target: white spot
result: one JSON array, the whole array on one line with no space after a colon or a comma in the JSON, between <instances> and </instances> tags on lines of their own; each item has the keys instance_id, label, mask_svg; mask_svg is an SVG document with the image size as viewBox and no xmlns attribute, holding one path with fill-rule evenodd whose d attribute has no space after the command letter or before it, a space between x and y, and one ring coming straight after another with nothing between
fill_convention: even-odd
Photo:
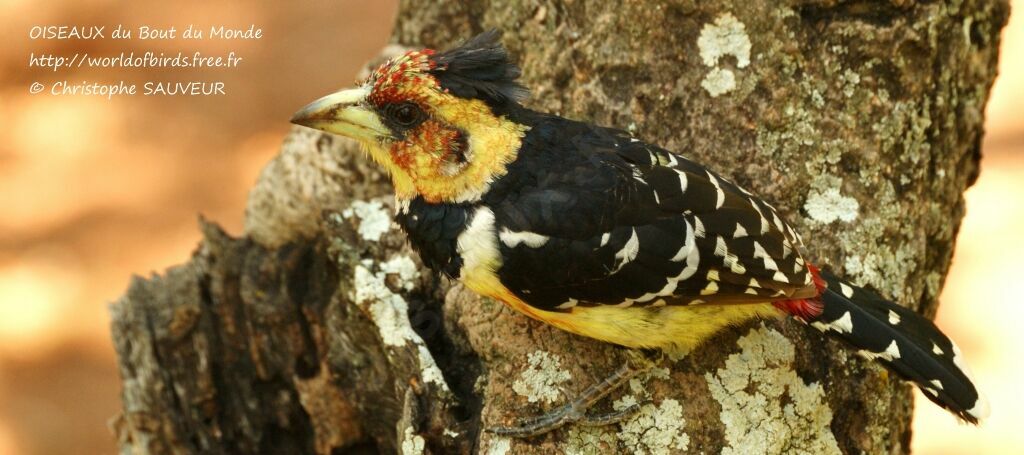
<instances>
[{"instance_id":1,"label":"white spot","mask_svg":"<svg viewBox=\"0 0 1024 455\"><path fill-rule=\"evenodd\" d=\"M937 355L944 355L944 351L942 350L940 346L933 342L932 352Z\"/></svg>"},{"instance_id":2,"label":"white spot","mask_svg":"<svg viewBox=\"0 0 1024 455\"><path fill-rule=\"evenodd\" d=\"M980 421L989 417L991 412L990 406L988 400L978 390L978 398L975 403L975 405L970 409L966 412Z\"/></svg>"},{"instance_id":3,"label":"white spot","mask_svg":"<svg viewBox=\"0 0 1024 455\"><path fill-rule=\"evenodd\" d=\"M781 219L773 209L772 214L773 220L776 227L779 232L785 232L785 226L782 220Z\"/></svg>"},{"instance_id":4,"label":"white spot","mask_svg":"<svg viewBox=\"0 0 1024 455\"><path fill-rule=\"evenodd\" d=\"M769 221L767 219L764 215L757 203L751 198L749 198L750 203L752 208L757 212L760 218L761 224L761 229L760 233L763 234L767 233L769 231L770 227Z\"/></svg>"},{"instance_id":5,"label":"white spot","mask_svg":"<svg viewBox=\"0 0 1024 455\"><path fill-rule=\"evenodd\" d=\"M664 287L660 290L653 294L649 293L636 300L640 302L643 302L651 300L656 297L665 296L671 296L674 292L678 285L678 282L671 279L669 279Z\"/></svg>"},{"instance_id":6,"label":"white spot","mask_svg":"<svg viewBox=\"0 0 1024 455\"><path fill-rule=\"evenodd\" d=\"M659 307L666 306L667 304L666 300L662 299L658 299L658 300L654 302L649 306L654 307Z\"/></svg>"},{"instance_id":7,"label":"white spot","mask_svg":"<svg viewBox=\"0 0 1024 455\"><path fill-rule=\"evenodd\" d=\"M801 263L802 261L799 262L794 262L793 273L799 273L803 271L803 266ZM799 261L799 258L797 258L798 260Z\"/></svg>"},{"instance_id":8,"label":"white spot","mask_svg":"<svg viewBox=\"0 0 1024 455\"><path fill-rule=\"evenodd\" d=\"M709 280L717 281L720 281L718 270L714 269L710 269L705 277Z\"/></svg>"},{"instance_id":9,"label":"white spot","mask_svg":"<svg viewBox=\"0 0 1024 455\"><path fill-rule=\"evenodd\" d=\"M717 238L716 248L714 254L722 257L724 265L730 269L730 271L736 274L741 275L746 273L745 267L739 262L738 257L734 254L729 253L727 246L723 237L719 236Z\"/></svg>"},{"instance_id":10,"label":"white spot","mask_svg":"<svg viewBox=\"0 0 1024 455\"><path fill-rule=\"evenodd\" d=\"M755 241L753 245L754 250L753 254L754 258L760 258L763 260L765 269L779 271L778 267L775 261L768 255L766 251L760 243Z\"/></svg>"},{"instance_id":11,"label":"white spot","mask_svg":"<svg viewBox=\"0 0 1024 455\"><path fill-rule=\"evenodd\" d=\"M678 163L677 159L676 158L673 153L670 152L666 154L668 159L668 166L671 167L675 167Z\"/></svg>"},{"instance_id":12,"label":"white spot","mask_svg":"<svg viewBox=\"0 0 1024 455\"><path fill-rule=\"evenodd\" d=\"M545 245L550 238L547 236L526 231L514 232L504 227L499 235L502 242L509 248L514 248L521 244L524 244L531 248L537 248Z\"/></svg>"},{"instance_id":13,"label":"white spot","mask_svg":"<svg viewBox=\"0 0 1024 455\"><path fill-rule=\"evenodd\" d=\"M646 186L648 183L644 179L641 170L634 166L632 168L632 176L634 180Z\"/></svg>"},{"instance_id":14,"label":"white spot","mask_svg":"<svg viewBox=\"0 0 1024 455\"><path fill-rule=\"evenodd\" d=\"M942 384L940 380L936 379L931 380L930 383L939 390L944 390L943 384Z\"/></svg>"},{"instance_id":15,"label":"white spot","mask_svg":"<svg viewBox=\"0 0 1024 455\"><path fill-rule=\"evenodd\" d=\"M896 325L900 323L900 315L892 310L888 310L888 322L892 325Z\"/></svg>"},{"instance_id":16,"label":"white spot","mask_svg":"<svg viewBox=\"0 0 1024 455\"><path fill-rule=\"evenodd\" d=\"M357 232L363 239L375 242L379 241L382 235L390 230L392 218L388 212L384 210L382 202L378 200L373 200L368 202L356 200L352 202L349 208L342 211L342 217L347 218L354 216L360 220Z\"/></svg>"},{"instance_id":17,"label":"white spot","mask_svg":"<svg viewBox=\"0 0 1024 455\"><path fill-rule=\"evenodd\" d=\"M844 283L840 282L839 284L842 295L843 295L848 298L851 298L853 294L853 290L851 287Z\"/></svg>"},{"instance_id":18,"label":"white spot","mask_svg":"<svg viewBox=\"0 0 1024 455\"><path fill-rule=\"evenodd\" d=\"M829 188L824 193L815 191L810 195L805 203L804 207L811 219L824 224L830 223L838 220L846 222L850 222L856 219L859 211L859 204L857 200L852 198L841 195L838 188Z\"/></svg>"},{"instance_id":19,"label":"white spot","mask_svg":"<svg viewBox=\"0 0 1024 455\"><path fill-rule=\"evenodd\" d=\"M675 170L678 175L680 183L680 188L682 193L685 193L687 188L688 182L687 176L685 172L681 170L677 169Z\"/></svg>"},{"instance_id":20,"label":"white spot","mask_svg":"<svg viewBox=\"0 0 1024 455\"><path fill-rule=\"evenodd\" d=\"M401 446L401 451L402 455L420 455L424 453L425 445L425 441L423 437L417 434L415 434L413 428L407 427L404 432L403 440Z\"/></svg>"},{"instance_id":21,"label":"white spot","mask_svg":"<svg viewBox=\"0 0 1024 455\"><path fill-rule=\"evenodd\" d=\"M410 207L411 199L407 199L399 198L396 194L395 201L398 214L399 213L407 213Z\"/></svg>"},{"instance_id":22,"label":"white spot","mask_svg":"<svg viewBox=\"0 0 1024 455\"><path fill-rule=\"evenodd\" d=\"M789 283L790 281L788 277L783 273L780 271L776 271L773 276L773 280L782 283Z\"/></svg>"},{"instance_id":23,"label":"white spot","mask_svg":"<svg viewBox=\"0 0 1024 455\"><path fill-rule=\"evenodd\" d=\"M691 251L695 250L695 234L693 229L687 221L687 229L684 243L677 252L670 260L673 262L680 262L692 255Z\"/></svg>"},{"instance_id":24,"label":"white spot","mask_svg":"<svg viewBox=\"0 0 1024 455\"><path fill-rule=\"evenodd\" d=\"M715 294L718 290L718 285L716 281L709 281L705 288L700 291L700 295L710 295Z\"/></svg>"},{"instance_id":25,"label":"white spot","mask_svg":"<svg viewBox=\"0 0 1024 455\"><path fill-rule=\"evenodd\" d=\"M762 326L749 332L736 342L742 351L730 355L725 362L725 366L714 373L706 373L705 378L712 396L721 405L721 413L717 420L723 423L725 446L720 453L727 455L774 453L841 454L830 426L833 417L821 385L817 383L807 384L793 369L795 350L794 344L777 331Z\"/></svg>"},{"instance_id":26,"label":"white spot","mask_svg":"<svg viewBox=\"0 0 1024 455\"><path fill-rule=\"evenodd\" d=\"M570 380L570 373L561 369L559 357L546 351L536 351L528 355L528 367L520 374L520 378L513 382L513 391L526 398L531 403L539 402L550 403L558 399L561 393L559 385Z\"/></svg>"},{"instance_id":27,"label":"white spot","mask_svg":"<svg viewBox=\"0 0 1024 455\"><path fill-rule=\"evenodd\" d=\"M736 228L733 234L733 238L740 238L748 236L748 233L744 227L739 223L737 223Z\"/></svg>"},{"instance_id":28,"label":"white spot","mask_svg":"<svg viewBox=\"0 0 1024 455\"><path fill-rule=\"evenodd\" d=\"M611 273L613 274L618 272L624 266L635 259L639 250L639 240L635 229L632 229L630 238L625 244L623 248L615 254L616 263L616 267Z\"/></svg>"},{"instance_id":29,"label":"white spot","mask_svg":"<svg viewBox=\"0 0 1024 455\"><path fill-rule=\"evenodd\" d=\"M573 298L570 298L569 300L557 306L556 307L556 308L561 309L568 309L574 307L578 304L578 300Z\"/></svg>"},{"instance_id":30,"label":"white spot","mask_svg":"<svg viewBox=\"0 0 1024 455\"><path fill-rule=\"evenodd\" d=\"M899 349L897 344L894 339L887 348L885 352L888 356L890 360L893 359L897 359L901 357Z\"/></svg>"},{"instance_id":31,"label":"white spot","mask_svg":"<svg viewBox=\"0 0 1024 455\"><path fill-rule=\"evenodd\" d=\"M724 240L722 236L716 236L716 246L714 252L716 256L724 257L729 254L727 245Z\"/></svg>"},{"instance_id":32,"label":"white spot","mask_svg":"<svg viewBox=\"0 0 1024 455\"><path fill-rule=\"evenodd\" d=\"M832 328L838 332L852 333L853 329L852 317L850 312L846 311L841 317L834 321L830 324L831 328Z\"/></svg>"},{"instance_id":33,"label":"white spot","mask_svg":"<svg viewBox=\"0 0 1024 455\"><path fill-rule=\"evenodd\" d=\"M495 231L493 211L486 207L481 207L474 211L468 227L457 239L457 250L463 259L462 276L471 271L477 272L483 269L493 270L500 262L500 258L497 243L497 236Z\"/></svg>"},{"instance_id":34,"label":"white spot","mask_svg":"<svg viewBox=\"0 0 1024 455\"><path fill-rule=\"evenodd\" d=\"M744 292L747 294L754 295L758 295L758 294L757 290L747 287Z\"/></svg>"},{"instance_id":35,"label":"white spot","mask_svg":"<svg viewBox=\"0 0 1024 455\"><path fill-rule=\"evenodd\" d=\"M600 241L600 247L605 247L610 239L610 232L605 232L607 233L602 234Z\"/></svg>"},{"instance_id":36,"label":"white spot","mask_svg":"<svg viewBox=\"0 0 1024 455\"><path fill-rule=\"evenodd\" d=\"M695 237L702 238L706 236L706 232L702 222L699 217L694 216L693 221L694 219L694 233Z\"/></svg>"},{"instance_id":37,"label":"white spot","mask_svg":"<svg viewBox=\"0 0 1024 455\"><path fill-rule=\"evenodd\" d=\"M980 390L976 390L978 397L973 407L966 412L980 421L990 416L991 409L988 401ZM972 384L976 384L973 378L973 373L969 367L963 359L962 353L956 343L950 340L954 356L953 359L954 364L960 369Z\"/></svg>"},{"instance_id":38,"label":"white spot","mask_svg":"<svg viewBox=\"0 0 1024 455\"><path fill-rule=\"evenodd\" d=\"M957 366L972 383L974 382L973 377L973 373L969 367L964 360L961 352L957 344L951 340L950 341L954 355L953 360L955 366Z\"/></svg>"},{"instance_id":39,"label":"white spot","mask_svg":"<svg viewBox=\"0 0 1024 455\"><path fill-rule=\"evenodd\" d=\"M711 67L718 65L720 58L727 55L732 55L737 59L736 67L743 68L750 64L751 43L745 31L745 25L739 21L729 12L718 16L713 24L705 24L702 29L697 43L702 60L706 66Z\"/></svg>"},{"instance_id":40,"label":"white spot","mask_svg":"<svg viewBox=\"0 0 1024 455\"><path fill-rule=\"evenodd\" d=\"M699 264L699 251L695 244L695 233L687 221L687 228L686 239L683 245L674 257L669 260L675 262L686 261L686 265L676 277L668 279L670 283L677 283L690 277L696 272Z\"/></svg>"},{"instance_id":41,"label":"white spot","mask_svg":"<svg viewBox=\"0 0 1024 455\"><path fill-rule=\"evenodd\" d=\"M720 183L716 177L709 171L707 171L708 178L715 188L716 190L716 209L721 208L724 203L725 194L720 185Z\"/></svg>"},{"instance_id":42,"label":"white spot","mask_svg":"<svg viewBox=\"0 0 1024 455\"><path fill-rule=\"evenodd\" d=\"M890 361L900 358L901 354L894 339L887 348L882 352L877 353L865 350L857 351L857 354L866 359L873 360L880 358Z\"/></svg>"}]
</instances>

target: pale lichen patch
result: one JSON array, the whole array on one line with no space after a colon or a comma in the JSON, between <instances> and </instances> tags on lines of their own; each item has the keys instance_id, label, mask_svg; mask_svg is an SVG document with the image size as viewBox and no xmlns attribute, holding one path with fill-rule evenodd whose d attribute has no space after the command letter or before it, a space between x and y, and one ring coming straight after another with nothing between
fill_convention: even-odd
<instances>
[{"instance_id":1,"label":"pale lichen patch","mask_svg":"<svg viewBox=\"0 0 1024 455\"><path fill-rule=\"evenodd\" d=\"M725 426L725 440L727 444L722 454L777 453L789 453L836 454L841 453L830 427L832 412L825 401L823 389L817 383L805 384L791 367L795 354L794 344L780 333L762 325L739 339L737 343L742 351L728 357L724 366L714 374L707 373L705 377L713 398L720 403L722 409L720 419Z\"/></svg>"},{"instance_id":2,"label":"pale lichen patch","mask_svg":"<svg viewBox=\"0 0 1024 455\"><path fill-rule=\"evenodd\" d=\"M421 376L425 382L436 384L443 391L449 391L448 386L439 367L428 350L424 341L413 329L408 317L408 304L402 296L392 291L387 285L385 280L389 274L398 276L398 286L407 291L413 289L419 273L414 262L408 256L398 255L386 261L378 264L376 273L370 270L375 266L372 261L364 261L355 267L353 281L353 301L367 311L377 327L383 344L387 346L403 347L410 343L415 345L420 366Z\"/></svg>"},{"instance_id":3,"label":"pale lichen patch","mask_svg":"<svg viewBox=\"0 0 1024 455\"><path fill-rule=\"evenodd\" d=\"M409 256L403 255L397 255L387 261L380 263L379 268L382 274L395 274L399 277L401 286L404 290L409 291L415 287L415 281L419 276L419 271L414 261Z\"/></svg>"},{"instance_id":4,"label":"pale lichen patch","mask_svg":"<svg viewBox=\"0 0 1024 455\"><path fill-rule=\"evenodd\" d=\"M392 220L390 214L383 208L383 204L380 200L362 201L357 200L352 202L349 208L342 211L342 216L347 219L356 216L360 221L359 226L357 231L362 238L366 240L375 242L379 241L382 235L390 230Z\"/></svg>"},{"instance_id":5,"label":"pale lichen patch","mask_svg":"<svg viewBox=\"0 0 1024 455\"><path fill-rule=\"evenodd\" d=\"M732 70L727 69L713 68L706 76L701 83L701 86L709 93L711 97L716 97L735 89L736 85L735 75Z\"/></svg>"},{"instance_id":6,"label":"pale lichen patch","mask_svg":"<svg viewBox=\"0 0 1024 455\"><path fill-rule=\"evenodd\" d=\"M520 378L513 382L513 390L518 394L527 398L530 403L541 402L550 403L558 399L561 393L560 384L569 381L571 378L569 373L561 368L561 358L546 351L536 351L528 355L528 367L520 374Z\"/></svg>"},{"instance_id":7,"label":"pale lichen patch","mask_svg":"<svg viewBox=\"0 0 1024 455\"><path fill-rule=\"evenodd\" d=\"M611 452L613 448L618 447L618 442L614 434L604 428L596 426L574 425L568 430L565 445L561 448L566 455L598 455Z\"/></svg>"},{"instance_id":8,"label":"pale lichen patch","mask_svg":"<svg viewBox=\"0 0 1024 455\"><path fill-rule=\"evenodd\" d=\"M690 440L688 435L683 430L686 422L683 416L683 408L676 399L664 399L657 405L650 403L644 404L639 411L621 423L617 436L621 444L629 448L629 453L658 455L667 454L674 450L684 451L688 449ZM617 411L636 404L635 399L631 396L616 401L613 406Z\"/></svg>"},{"instance_id":9,"label":"pale lichen patch","mask_svg":"<svg viewBox=\"0 0 1024 455\"><path fill-rule=\"evenodd\" d=\"M690 438L683 430L686 423L682 416L683 408L677 400L666 399L657 404L646 403L641 406L638 411L621 422L617 432L612 431L613 427L588 427L578 426L570 431L564 451L570 454L597 454L608 453L615 448L626 448L626 453L649 454L665 454L686 451L689 446ZM652 379L666 380L670 379L670 369L655 367L630 380L629 388L632 393L613 401L612 406L614 410L623 410L649 398L649 387L644 386Z\"/></svg>"},{"instance_id":10,"label":"pale lichen patch","mask_svg":"<svg viewBox=\"0 0 1024 455\"><path fill-rule=\"evenodd\" d=\"M737 86L735 72L731 69L718 67L723 56L731 55L736 58L736 68L744 68L750 64L751 43L745 29L745 25L739 21L730 13L725 13L716 18L714 23L705 24L697 41L700 54L704 64L712 68L701 82L701 86L709 93L711 97L716 97L734 90Z\"/></svg>"},{"instance_id":11,"label":"pale lichen patch","mask_svg":"<svg viewBox=\"0 0 1024 455\"><path fill-rule=\"evenodd\" d=\"M730 12L718 16L713 24L705 24L698 39L698 46L701 57L705 65L711 67L718 65L720 58L727 55L733 55L737 60L737 67L743 68L749 65L750 61L751 43L745 29L745 25L734 17Z\"/></svg>"},{"instance_id":12,"label":"pale lichen patch","mask_svg":"<svg viewBox=\"0 0 1024 455\"><path fill-rule=\"evenodd\" d=\"M412 329L407 316L408 306L403 297L391 291L385 283L386 272L371 272L363 263L355 267L353 284L355 288L354 293L354 300L357 304L366 305L371 317L377 326L383 343L390 346L402 346L418 337Z\"/></svg>"},{"instance_id":13,"label":"pale lichen patch","mask_svg":"<svg viewBox=\"0 0 1024 455\"><path fill-rule=\"evenodd\" d=\"M846 222L854 221L857 217L859 209L859 204L856 199L842 195L837 188L829 188L824 191L812 191L812 192L805 203L804 207L811 219L818 222L827 224L838 220Z\"/></svg>"},{"instance_id":14,"label":"pale lichen patch","mask_svg":"<svg viewBox=\"0 0 1024 455\"><path fill-rule=\"evenodd\" d=\"M425 445L425 441L423 437L415 433L412 427L407 427L404 432L401 448L402 455L421 455L424 453Z\"/></svg>"},{"instance_id":15,"label":"pale lichen patch","mask_svg":"<svg viewBox=\"0 0 1024 455\"><path fill-rule=\"evenodd\" d=\"M504 455L508 454L511 449L511 440L507 438L501 437L496 437L491 439L488 448L486 452L487 455Z\"/></svg>"}]
</instances>

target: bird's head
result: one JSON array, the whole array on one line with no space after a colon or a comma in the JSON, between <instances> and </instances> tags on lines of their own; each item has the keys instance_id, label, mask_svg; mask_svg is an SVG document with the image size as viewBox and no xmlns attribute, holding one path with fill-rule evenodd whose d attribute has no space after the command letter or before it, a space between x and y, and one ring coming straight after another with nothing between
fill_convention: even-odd
<instances>
[{"instance_id":1,"label":"bird's head","mask_svg":"<svg viewBox=\"0 0 1024 455\"><path fill-rule=\"evenodd\" d=\"M492 179L504 174L507 163L513 160L527 128L508 119L506 115L527 92L515 82L521 71L509 59L507 52L498 41L499 32L491 31L474 37L458 47L441 53L428 49L408 52L384 63L355 88L332 93L309 104L294 115L293 123L352 138L361 143L373 158L390 173L398 196L407 199L420 195L432 202L466 202L478 198Z\"/></svg>"}]
</instances>

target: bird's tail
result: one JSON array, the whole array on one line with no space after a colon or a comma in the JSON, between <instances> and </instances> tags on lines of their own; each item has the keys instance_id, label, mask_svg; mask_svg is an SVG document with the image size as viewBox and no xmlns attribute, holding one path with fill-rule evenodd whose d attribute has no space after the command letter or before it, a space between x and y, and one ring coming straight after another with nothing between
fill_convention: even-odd
<instances>
[{"instance_id":1,"label":"bird's tail","mask_svg":"<svg viewBox=\"0 0 1024 455\"><path fill-rule=\"evenodd\" d=\"M973 383L969 370L958 347L929 320L914 312L882 298L872 292L844 281L826 271L821 271L819 279L821 312L813 317L801 316L810 325L830 335L838 337L853 346L862 357L879 362L903 378L916 384L930 400L968 422L976 424L989 415L989 405Z\"/></svg>"}]
</instances>

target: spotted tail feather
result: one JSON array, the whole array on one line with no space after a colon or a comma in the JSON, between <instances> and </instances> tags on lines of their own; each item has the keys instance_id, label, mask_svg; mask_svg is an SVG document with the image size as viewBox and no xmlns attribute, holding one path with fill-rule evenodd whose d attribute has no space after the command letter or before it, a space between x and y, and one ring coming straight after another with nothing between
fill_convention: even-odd
<instances>
[{"instance_id":1,"label":"spotted tail feather","mask_svg":"<svg viewBox=\"0 0 1024 455\"><path fill-rule=\"evenodd\" d=\"M878 361L903 378L916 384L930 400L968 422L976 424L989 414L988 403L976 388L959 348L929 320L910 310L883 299L872 292L845 282L825 270L820 273L827 286L822 290L821 301L823 305L821 314L806 321L812 326L851 344L862 357Z\"/></svg>"}]
</instances>

